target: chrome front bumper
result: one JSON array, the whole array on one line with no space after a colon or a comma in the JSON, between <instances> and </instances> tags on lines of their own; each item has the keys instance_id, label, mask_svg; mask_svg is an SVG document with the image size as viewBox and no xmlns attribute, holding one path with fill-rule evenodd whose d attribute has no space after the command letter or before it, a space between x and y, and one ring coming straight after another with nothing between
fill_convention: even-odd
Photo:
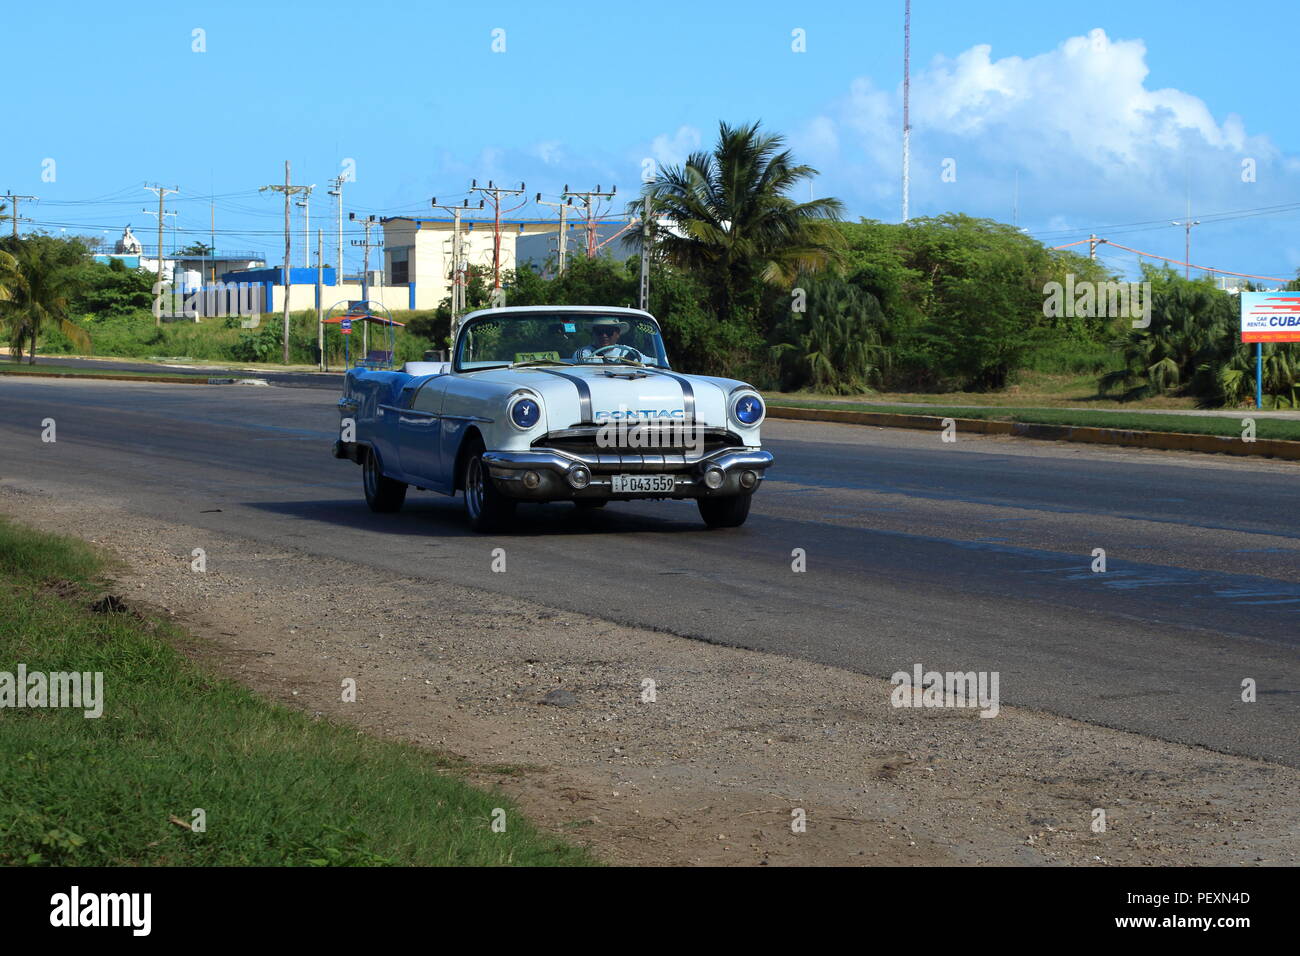
<instances>
[{"instance_id":1,"label":"chrome front bumper","mask_svg":"<svg viewBox=\"0 0 1300 956\"><path fill-rule=\"evenodd\" d=\"M643 498L682 498L719 497L753 493L761 485L765 470L774 462L771 453L757 448L735 447L722 449L697 459L676 455L601 455L581 457L552 449L540 448L527 451L503 451L485 452L482 457L496 488L504 495L523 500L543 501L588 498L623 500ZM654 493L613 493L611 477L620 474L672 474L675 480L673 490ZM711 471L721 474L721 481L713 488L705 481ZM579 482L583 470L589 478L584 485Z\"/></svg>"}]
</instances>

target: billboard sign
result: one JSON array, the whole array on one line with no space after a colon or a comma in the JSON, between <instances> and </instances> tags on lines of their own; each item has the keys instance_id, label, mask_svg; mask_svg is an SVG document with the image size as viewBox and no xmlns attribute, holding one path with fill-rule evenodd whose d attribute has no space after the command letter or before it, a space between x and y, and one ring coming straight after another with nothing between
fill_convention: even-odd
<instances>
[{"instance_id":1,"label":"billboard sign","mask_svg":"<svg viewBox=\"0 0 1300 956\"><path fill-rule=\"evenodd\" d=\"M1242 292L1240 296L1241 314L1241 341L1246 342L1300 342L1300 293L1278 292Z\"/></svg>"}]
</instances>

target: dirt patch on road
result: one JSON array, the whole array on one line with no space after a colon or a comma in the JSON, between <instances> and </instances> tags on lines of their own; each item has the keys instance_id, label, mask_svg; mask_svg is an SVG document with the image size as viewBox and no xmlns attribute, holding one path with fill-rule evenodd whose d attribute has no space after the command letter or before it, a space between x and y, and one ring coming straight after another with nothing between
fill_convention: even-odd
<instances>
[{"instance_id":1,"label":"dirt patch on road","mask_svg":"<svg viewBox=\"0 0 1300 956\"><path fill-rule=\"evenodd\" d=\"M428 580L380 581L371 569L130 514L107 501L71 503L0 487L0 512L40 528L86 538L123 560L117 592L129 604L148 603L183 622L199 640L186 651L279 702L462 758L469 779L509 793L533 820L619 864L1295 864L1300 857L1295 807L1300 771L1004 706L994 719L981 719L974 710L894 709L887 681L778 656L711 645ZM206 572L191 571L193 548L205 549ZM357 702L342 701L341 683L356 680ZM1105 831L1094 832L1098 809L1105 811Z\"/></svg>"}]
</instances>

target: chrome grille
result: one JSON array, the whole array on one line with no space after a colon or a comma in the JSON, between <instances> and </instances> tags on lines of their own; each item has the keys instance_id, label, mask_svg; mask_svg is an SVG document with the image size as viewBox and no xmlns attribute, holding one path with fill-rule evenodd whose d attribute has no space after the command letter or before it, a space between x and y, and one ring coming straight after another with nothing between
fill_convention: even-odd
<instances>
[{"instance_id":1,"label":"chrome grille","mask_svg":"<svg viewBox=\"0 0 1300 956\"><path fill-rule=\"evenodd\" d=\"M744 445L740 438L723 428L702 428L697 435L687 430L684 437L694 445L688 449L683 446L683 431L679 426L655 424L630 425L625 429L586 426L549 432L532 443L533 449L550 449L581 459L596 471L648 471L682 469L722 449Z\"/></svg>"}]
</instances>

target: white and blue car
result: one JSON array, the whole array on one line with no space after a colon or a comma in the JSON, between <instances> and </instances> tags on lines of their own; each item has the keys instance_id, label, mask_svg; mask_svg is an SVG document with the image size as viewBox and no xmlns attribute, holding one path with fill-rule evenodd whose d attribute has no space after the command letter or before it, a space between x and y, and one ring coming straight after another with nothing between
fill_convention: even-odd
<instances>
[{"instance_id":1,"label":"white and blue car","mask_svg":"<svg viewBox=\"0 0 1300 956\"><path fill-rule=\"evenodd\" d=\"M711 528L741 526L772 459L759 440L766 407L757 390L741 381L676 373L670 367L656 319L641 310L589 306L537 306L482 310L466 316L460 325L450 363L408 362L401 371L349 370L340 402L341 434L333 453L362 465L365 499L375 512L400 510L409 487L452 495L463 490L467 514L475 530L495 530L507 526L519 502L573 501L580 510L632 499L696 499L704 523Z\"/></svg>"}]
</instances>

